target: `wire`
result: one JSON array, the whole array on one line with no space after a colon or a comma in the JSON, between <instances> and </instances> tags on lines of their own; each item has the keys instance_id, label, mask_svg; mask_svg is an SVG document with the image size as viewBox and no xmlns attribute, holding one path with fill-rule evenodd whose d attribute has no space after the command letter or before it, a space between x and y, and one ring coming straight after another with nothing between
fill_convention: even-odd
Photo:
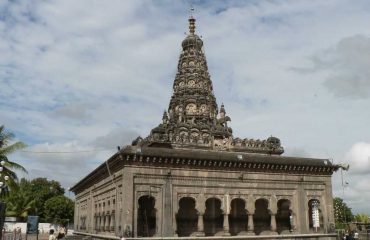
<instances>
[{"instance_id":1,"label":"wire","mask_svg":"<svg viewBox=\"0 0 370 240\"><path fill-rule=\"evenodd\" d=\"M63 154L78 153L95 152L110 151L114 151L114 149L97 149L93 150L89 150L73 151L34 151L20 150L19 152L31 153L42 154Z\"/></svg>"}]
</instances>

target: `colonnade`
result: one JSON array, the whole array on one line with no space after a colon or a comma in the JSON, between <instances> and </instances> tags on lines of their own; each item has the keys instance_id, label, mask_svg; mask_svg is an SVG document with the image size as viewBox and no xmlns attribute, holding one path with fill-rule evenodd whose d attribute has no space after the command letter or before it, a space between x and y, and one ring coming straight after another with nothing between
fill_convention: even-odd
<instances>
[{"instance_id":1,"label":"colonnade","mask_svg":"<svg viewBox=\"0 0 370 240\"><path fill-rule=\"evenodd\" d=\"M100 214L96 214L94 217L94 230L98 232L104 231L109 232L114 232L116 223L115 218L115 211L111 211L111 212L102 213Z\"/></svg>"},{"instance_id":2,"label":"colonnade","mask_svg":"<svg viewBox=\"0 0 370 240\"><path fill-rule=\"evenodd\" d=\"M253 207L247 210L245 200L240 198L236 198L231 201L229 206L223 209L221 207L222 203L220 199L216 198L210 198L205 201L205 206L204 210L195 208L195 199L186 197L179 200L179 210L176 216L177 236L208 236L221 235L225 236L230 235L257 235L264 231L271 231L280 233L285 230L292 231L294 227L292 210L290 208L290 201L286 199L279 200L276 212L271 211L268 207L268 200L262 198L256 200Z\"/></svg>"},{"instance_id":3,"label":"colonnade","mask_svg":"<svg viewBox=\"0 0 370 240\"><path fill-rule=\"evenodd\" d=\"M199 201L192 197L181 197L178 202L178 209L175 215L175 234L180 237L185 236L205 236L252 235L269 234L273 233L278 234L290 232L294 232L296 225L296 216L291 207L291 201L288 199L278 199L275 206L267 199L263 198L259 198L253 201L247 201L241 198L234 198L229 202L216 197L211 197L205 200ZM158 222L157 210L155 206L156 199L152 196L146 195L138 198L137 221L137 237L150 237L156 234ZM311 212L309 212L308 228L312 228L312 219ZM309 205L307 211L312 211ZM312 198L308 203L312 202Z\"/></svg>"}]
</instances>

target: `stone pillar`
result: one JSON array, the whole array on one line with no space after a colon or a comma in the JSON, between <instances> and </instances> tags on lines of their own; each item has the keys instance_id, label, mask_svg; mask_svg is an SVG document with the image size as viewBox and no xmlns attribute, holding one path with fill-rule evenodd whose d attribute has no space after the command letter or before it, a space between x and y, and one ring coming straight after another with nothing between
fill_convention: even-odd
<instances>
[{"instance_id":1,"label":"stone pillar","mask_svg":"<svg viewBox=\"0 0 370 240\"><path fill-rule=\"evenodd\" d=\"M130 233L135 237L137 236L137 226L135 226L137 223L137 199L134 199L135 194L125 194L122 198L122 202L121 206L122 212L121 219L119 223L120 226L121 224L121 231L123 232L127 229L129 229L134 232ZM134 177L130 168L123 168L122 171L122 175L123 177L122 182L123 188L125 193L133 193L134 191Z\"/></svg>"},{"instance_id":2,"label":"stone pillar","mask_svg":"<svg viewBox=\"0 0 370 240\"><path fill-rule=\"evenodd\" d=\"M199 212L198 214L198 218L197 231L196 236L200 237L205 236L204 229L204 223L203 218L204 214L203 212Z\"/></svg>"},{"instance_id":3,"label":"stone pillar","mask_svg":"<svg viewBox=\"0 0 370 240\"><path fill-rule=\"evenodd\" d=\"M103 217L103 222L101 230L102 228L102 231L105 231L105 228L107 220L107 216L106 213Z\"/></svg>"},{"instance_id":4,"label":"stone pillar","mask_svg":"<svg viewBox=\"0 0 370 240\"><path fill-rule=\"evenodd\" d=\"M250 235L255 235L254 228L254 224L253 217L255 210L255 200L252 196L248 196L247 201L247 207L248 219L247 234Z\"/></svg>"},{"instance_id":5,"label":"stone pillar","mask_svg":"<svg viewBox=\"0 0 370 240\"><path fill-rule=\"evenodd\" d=\"M172 185L171 176L169 172L168 175L165 180L164 191L164 197L163 202L164 200L163 217L163 237L173 237L175 233L173 226L173 221L172 216L173 218L172 209ZM157 222L157 226L158 225L162 223Z\"/></svg>"},{"instance_id":6,"label":"stone pillar","mask_svg":"<svg viewBox=\"0 0 370 240\"><path fill-rule=\"evenodd\" d=\"M271 226L271 231L276 232L277 228L276 230L276 213L271 213L271 221L270 228Z\"/></svg>"},{"instance_id":7,"label":"stone pillar","mask_svg":"<svg viewBox=\"0 0 370 240\"><path fill-rule=\"evenodd\" d=\"M304 183L303 181L299 183L298 188L297 195L298 201L292 204L296 205L296 210L297 208L296 214L297 222L296 226L297 230L296 231L300 233L309 233L309 224L308 220L307 215L308 209L307 193L305 189ZM308 213L308 214L312 214L310 213Z\"/></svg>"},{"instance_id":8,"label":"stone pillar","mask_svg":"<svg viewBox=\"0 0 370 240\"><path fill-rule=\"evenodd\" d=\"M100 223L100 215L97 216L96 225L96 229L95 229L97 233L99 231Z\"/></svg>"},{"instance_id":9,"label":"stone pillar","mask_svg":"<svg viewBox=\"0 0 370 240\"><path fill-rule=\"evenodd\" d=\"M229 227L229 220L228 216L230 216L226 213L224 213L223 229L224 233L223 236L230 236Z\"/></svg>"},{"instance_id":10,"label":"stone pillar","mask_svg":"<svg viewBox=\"0 0 370 240\"><path fill-rule=\"evenodd\" d=\"M109 231L110 217L110 216L108 213L105 218L105 225L104 229L105 231Z\"/></svg>"},{"instance_id":11,"label":"stone pillar","mask_svg":"<svg viewBox=\"0 0 370 240\"><path fill-rule=\"evenodd\" d=\"M197 199L196 200L196 209L198 212L198 223L197 227L198 227L196 235L200 237L205 236L204 229L204 221L205 205L205 201L206 201L205 197L203 193L200 193Z\"/></svg>"},{"instance_id":12,"label":"stone pillar","mask_svg":"<svg viewBox=\"0 0 370 240\"><path fill-rule=\"evenodd\" d=\"M97 227L98 217L96 214L94 217L94 229L93 229L96 233Z\"/></svg>"},{"instance_id":13,"label":"stone pillar","mask_svg":"<svg viewBox=\"0 0 370 240\"><path fill-rule=\"evenodd\" d=\"M223 226L223 235L226 236L230 236L229 219L228 217L230 212L230 197L228 193L226 194L225 195L223 201L224 205L222 210L223 210L224 217Z\"/></svg>"},{"instance_id":14,"label":"stone pillar","mask_svg":"<svg viewBox=\"0 0 370 240\"><path fill-rule=\"evenodd\" d=\"M99 231L100 231L104 230L102 228L104 221L104 215L101 215L99 221Z\"/></svg>"},{"instance_id":15,"label":"stone pillar","mask_svg":"<svg viewBox=\"0 0 370 240\"><path fill-rule=\"evenodd\" d=\"M248 213L248 221L247 230L248 234L254 234L254 226L253 217L253 213Z\"/></svg>"},{"instance_id":16,"label":"stone pillar","mask_svg":"<svg viewBox=\"0 0 370 240\"><path fill-rule=\"evenodd\" d=\"M74 222L74 226L76 230L77 228L77 232L79 228L78 224L79 214L79 204L77 198L75 201L75 207Z\"/></svg>"},{"instance_id":17,"label":"stone pillar","mask_svg":"<svg viewBox=\"0 0 370 240\"><path fill-rule=\"evenodd\" d=\"M295 223L296 219L295 214L294 214L291 212L290 216L289 216L291 228L290 231L292 232L294 231L296 227L295 228L296 224Z\"/></svg>"},{"instance_id":18,"label":"stone pillar","mask_svg":"<svg viewBox=\"0 0 370 240\"><path fill-rule=\"evenodd\" d=\"M102 227L101 227L103 224L103 220L104 216L102 213L99 217L99 229L97 230L101 231L102 229Z\"/></svg>"},{"instance_id":19,"label":"stone pillar","mask_svg":"<svg viewBox=\"0 0 370 240\"><path fill-rule=\"evenodd\" d=\"M110 230L113 231L115 230L115 212L112 212L111 217L110 226Z\"/></svg>"}]
</instances>

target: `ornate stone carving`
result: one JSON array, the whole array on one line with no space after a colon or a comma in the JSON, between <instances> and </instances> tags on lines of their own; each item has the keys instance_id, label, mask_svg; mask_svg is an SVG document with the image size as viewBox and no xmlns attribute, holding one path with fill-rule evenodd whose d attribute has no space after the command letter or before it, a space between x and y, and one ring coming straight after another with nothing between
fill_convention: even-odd
<instances>
[{"instance_id":1,"label":"ornate stone carving","mask_svg":"<svg viewBox=\"0 0 370 240\"><path fill-rule=\"evenodd\" d=\"M150 145L154 146L169 145L173 148L184 147L220 150L225 151L239 151L270 154L279 154L283 153L279 138L271 137L266 140L260 140L233 138L232 129L228 126L231 118L226 115L225 106L222 104L219 110L214 96L212 83L208 70L206 58L202 48L203 46L203 41L198 35L192 32L182 42L182 52L179 59L177 72L173 86L173 94L170 101L168 109L163 115L161 124L154 128L146 139L138 139L133 142L133 145ZM196 129L203 134L194 134L189 132L189 129ZM183 128L188 129L184 132Z\"/></svg>"}]
</instances>

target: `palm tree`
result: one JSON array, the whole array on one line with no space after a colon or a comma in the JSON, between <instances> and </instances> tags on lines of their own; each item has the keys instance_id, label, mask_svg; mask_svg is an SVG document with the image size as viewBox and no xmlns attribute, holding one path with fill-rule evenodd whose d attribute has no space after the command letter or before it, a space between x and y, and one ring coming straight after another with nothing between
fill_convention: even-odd
<instances>
[{"instance_id":1,"label":"palm tree","mask_svg":"<svg viewBox=\"0 0 370 240\"><path fill-rule=\"evenodd\" d=\"M11 188L16 188L18 180L15 170L19 170L27 173L26 169L22 166L14 162L10 161L7 156L12 153L27 146L23 143L18 141L18 142L11 143L14 138L14 134L5 130L5 128L2 124L0 127L0 162L2 166L2 170L0 174L0 182L7 182L7 185Z\"/></svg>"},{"instance_id":2,"label":"palm tree","mask_svg":"<svg viewBox=\"0 0 370 240\"><path fill-rule=\"evenodd\" d=\"M23 220L27 218L29 212L33 210L35 208L36 200L31 198L33 197L29 195L25 192L21 190L14 190L16 191L12 191L11 195L7 198L7 204L6 213L5 215L9 217L15 217L19 218Z\"/></svg>"}]
</instances>

